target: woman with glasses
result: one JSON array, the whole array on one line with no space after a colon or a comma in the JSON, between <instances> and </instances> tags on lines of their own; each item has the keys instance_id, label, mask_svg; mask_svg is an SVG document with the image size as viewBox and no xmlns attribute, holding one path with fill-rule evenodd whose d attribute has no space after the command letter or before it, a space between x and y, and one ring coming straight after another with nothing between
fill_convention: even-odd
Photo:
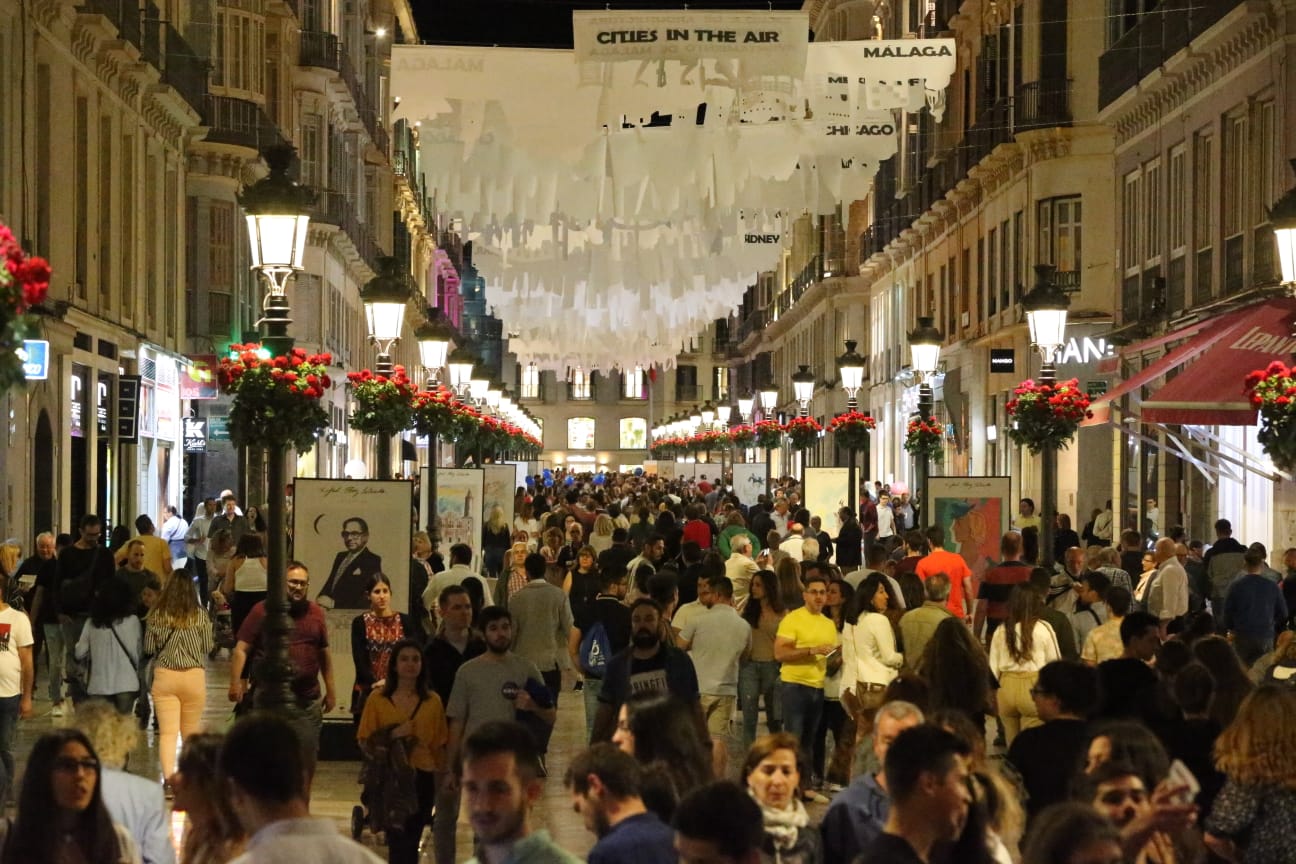
<instances>
[{"instance_id":1,"label":"woman with glasses","mask_svg":"<svg viewBox=\"0 0 1296 864\"><path fill-rule=\"evenodd\" d=\"M13 822L0 822L0 861L28 864L58 864L81 861L97 864L141 864L141 858L132 838L124 827L113 822L103 802L100 782L100 763L88 738L77 729L59 729L42 736L34 745L27 764L19 797L17 814Z\"/></svg>"}]
</instances>

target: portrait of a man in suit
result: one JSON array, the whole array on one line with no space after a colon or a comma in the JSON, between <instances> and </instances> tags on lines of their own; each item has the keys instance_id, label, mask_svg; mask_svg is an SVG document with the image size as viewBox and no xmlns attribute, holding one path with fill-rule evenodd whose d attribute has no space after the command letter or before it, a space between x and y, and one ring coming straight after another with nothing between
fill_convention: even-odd
<instances>
[{"instance_id":1,"label":"portrait of a man in suit","mask_svg":"<svg viewBox=\"0 0 1296 864\"><path fill-rule=\"evenodd\" d=\"M366 521L359 517L349 517L343 522L341 537L346 551L337 553L327 581L315 600L326 609L352 609L361 610L369 608L369 600L365 591L375 575L382 572L381 557L368 549L369 529Z\"/></svg>"}]
</instances>

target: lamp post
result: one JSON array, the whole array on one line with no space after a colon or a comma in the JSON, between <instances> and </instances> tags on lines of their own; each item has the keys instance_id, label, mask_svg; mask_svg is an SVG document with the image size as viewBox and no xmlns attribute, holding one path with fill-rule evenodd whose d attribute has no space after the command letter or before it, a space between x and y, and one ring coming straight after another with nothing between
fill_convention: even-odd
<instances>
[{"instance_id":1,"label":"lamp post","mask_svg":"<svg viewBox=\"0 0 1296 864\"><path fill-rule=\"evenodd\" d=\"M926 422L934 411L934 396L931 381L938 367L943 335L934 325L934 318L921 315L918 319L917 326L908 336L911 354L911 365L919 380L918 410L922 421ZM926 528L928 509L928 489L929 455L925 452L915 457L917 484L921 498L918 509L921 516L922 527Z\"/></svg>"},{"instance_id":2,"label":"lamp post","mask_svg":"<svg viewBox=\"0 0 1296 864\"><path fill-rule=\"evenodd\" d=\"M815 383L815 376L808 366L803 364L798 366L798 371L791 376L793 384L794 396L799 406L799 417L808 417L808 407L813 395ZM802 496L804 501L805 487L805 480L808 448L802 448L799 455L800 469L800 481L802 485Z\"/></svg>"},{"instance_id":3,"label":"lamp post","mask_svg":"<svg viewBox=\"0 0 1296 864\"><path fill-rule=\"evenodd\" d=\"M857 395L862 386L865 365L864 358L856 352L857 341L847 339L845 342L846 352L837 359L837 363L842 386L848 397L847 409L852 412L858 410ZM852 447L848 452L848 505L853 513L856 509L858 493L858 482L856 478L856 452ZM870 463L870 445L866 438L864 461L867 470Z\"/></svg>"},{"instance_id":4,"label":"lamp post","mask_svg":"<svg viewBox=\"0 0 1296 864\"><path fill-rule=\"evenodd\" d=\"M1063 345L1070 299L1054 278L1056 268L1052 265L1036 264L1036 285L1021 299L1028 321L1032 344L1040 351L1042 359L1039 382L1048 385L1056 384L1055 356ZM1050 446L1043 449L1041 467L1040 553L1045 567L1053 565L1057 488L1057 450Z\"/></svg>"},{"instance_id":5,"label":"lamp post","mask_svg":"<svg viewBox=\"0 0 1296 864\"><path fill-rule=\"evenodd\" d=\"M237 198L246 215L253 269L260 273L268 285L259 326L263 347L278 357L290 353L294 341L287 331L292 319L285 289L291 276L303 267L309 220L315 194L292 181L286 174L295 151L288 145L269 148L264 155L270 174L242 191ZM291 687L293 668L288 651L288 637L293 628L286 592L286 525L285 474L286 446L267 447L267 481L269 485L266 618L264 628L265 652L255 673L258 684L254 697L257 708L291 716L299 714Z\"/></svg>"},{"instance_id":6,"label":"lamp post","mask_svg":"<svg viewBox=\"0 0 1296 864\"><path fill-rule=\"evenodd\" d=\"M447 365L449 345L457 334L442 315L440 309L433 308L427 321L418 327L414 334L419 346L421 363L425 370L427 391L434 391L438 385L441 368ZM436 518L437 478L440 444L440 431L430 437L429 492L430 512L425 515L425 524L433 550L437 548L439 538Z\"/></svg>"},{"instance_id":7,"label":"lamp post","mask_svg":"<svg viewBox=\"0 0 1296 864\"><path fill-rule=\"evenodd\" d=\"M1296 285L1296 187L1292 187L1280 198L1269 212L1269 220L1273 227L1277 248L1283 284L1290 286ZM1291 168L1296 172L1296 158L1290 161Z\"/></svg>"},{"instance_id":8,"label":"lamp post","mask_svg":"<svg viewBox=\"0 0 1296 864\"><path fill-rule=\"evenodd\" d=\"M717 430L726 434L726 438L721 449L721 459L720 476L717 484L723 487L724 483L726 455L730 455L732 443L728 438L727 434L734 408L727 402L716 407Z\"/></svg>"},{"instance_id":9,"label":"lamp post","mask_svg":"<svg viewBox=\"0 0 1296 864\"><path fill-rule=\"evenodd\" d=\"M475 357L466 348L458 347L448 355L446 364L449 375L449 383L452 390L462 399L468 390L475 366Z\"/></svg>"},{"instance_id":10,"label":"lamp post","mask_svg":"<svg viewBox=\"0 0 1296 864\"><path fill-rule=\"evenodd\" d=\"M364 306L369 337L378 348L375 371L378 375L390 376L394 370L391 354L392 346L399 340L403 326L406 306L411 296L408 280L401 271L399 261L390 255L379 259L379 273L364 286L360 293L360 298ZM377 480L391 479L391 435L384 431L378 433L376 450Z\"/></svg>"},{"instance_id":11,"label":"lamp post","mask_svg":"<svg viewBox=\"0 0 1296 864\"><path fill-rule=\"evenodd\" d=\"M701 421L700 425L701 431L708 432L712 431L714 427L716 413L713 405L708 400L697 410ZM709 445L706 451L708 464L710 463L711 455L711 449Z\"/></svg>"},{"instance_id":12,"label":"lamp post","mask_svg":"<svg viewBox=\"0 0 1296 864\"><path fill-rule=\"evenodd\" d=\"M762 412L762 419L771 419L778 403L779 393L776 386L771 382L759 389L759 396ZM770 495L772 490L771 463L771 448L765 447L766 496Z\"/></svg>"}]
</instances>

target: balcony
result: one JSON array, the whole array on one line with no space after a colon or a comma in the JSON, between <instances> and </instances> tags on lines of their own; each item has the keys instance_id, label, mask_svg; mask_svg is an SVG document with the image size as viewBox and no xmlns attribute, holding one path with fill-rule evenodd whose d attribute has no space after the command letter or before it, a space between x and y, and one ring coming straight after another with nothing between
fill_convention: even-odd
<instances>
[{"instance_id":1,"label":"balcony","mask_svg":"<svg viewBox=\"0 0 1296 864\"><path fill-rule=\"evenodd\" d=\"M206 140L212 142L240 146L259 151L268 146L284 143L279 130L260 105L250 101L231 97L208 95L204 104L203 123L210 128Z\"/></svg>"},{"instance_id":2,"label":"balcony","mask_svg":"<svg viewBox=\"0 0 1296 864\"><path fill-rule=\"evenodd\" d=\"M301 66L327 69L337 72L340 67L340 60L338 38L332 33L320 31L302 30L300 34L300 43L298 64Z\"/></svg>"},{"instance_id":3,"label":"balcony","mask_svg":"<svg viewBox=\"0 0 1296 864\"><path fill-rule=\"evenodd\" d=\"M120 38L140 48L142 40L141 11L138 0L87 0L77 8L88 14L99 14L111 21L117 30Z\"/></svg>"},{"instance_id":4,"label":"balcony","mask_svg":"<svg viewBox=\"0 0 1296 864\"><path fill-rule=\"evenodd\" d=\"M313 222L337 226L348 238L354 246L359 257L374 271L378 270L377 260L383 253L366 224L361 221L344 193L321 190L317 190L316 207L311 216Z\"/></svg>"},{"instance_id":5,"label":"balcony","mask_svg":"<svg viewBox=\"0 0 1296 864\"><path fill-rule=\"evenodd\" d=\"M676 384L675 389L675 402L699 402L703 401L702 395L703 391L702 386L695 384Z\"/></svg>"},{"instance_id":6,"label":"balcony","mask_svg":"<svg viewBox=\"0 0 1296 864\"><path fill-rule=\"evenodd\" d=\"M1123 34L1099 57L1099 110L1105 108L1144 79L1233 9L1243 4L1238 0L1162 0L1154 10L1140 14L1136 24Z\"/></svg>"},{"instance_id":7,"label":"balcony","mask_svg":"<svg viewBox=\"0 0 1296 864\"><path fill-rule=\"evenodd\" d=\"M1070 100L1071 92L1071 80L1042 80L1027 83L1018 88L1014 102L1014 123L1015 131L1071 125L1072 119Z\"/></svg>"}]
</instances>

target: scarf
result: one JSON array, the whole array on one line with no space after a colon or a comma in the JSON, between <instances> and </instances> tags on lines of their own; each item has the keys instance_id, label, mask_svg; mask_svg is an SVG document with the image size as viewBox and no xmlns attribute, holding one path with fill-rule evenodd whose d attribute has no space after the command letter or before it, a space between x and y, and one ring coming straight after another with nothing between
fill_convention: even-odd
<instances>
[{"instance_id":1,"label":"scarf","mask_svg":"<svg viewBox=\"0 0 1296 864\"><path fill-rule=\"evenodd\" d=\"M791 806L784 809L775 809L756 801L761 808L764 832L771 839L775 853L775 862L781 860L782 853L791 850L796 844L800 830L808 825L808 815L801 800L794 798Z\"/></svg>"}]
</instances>

